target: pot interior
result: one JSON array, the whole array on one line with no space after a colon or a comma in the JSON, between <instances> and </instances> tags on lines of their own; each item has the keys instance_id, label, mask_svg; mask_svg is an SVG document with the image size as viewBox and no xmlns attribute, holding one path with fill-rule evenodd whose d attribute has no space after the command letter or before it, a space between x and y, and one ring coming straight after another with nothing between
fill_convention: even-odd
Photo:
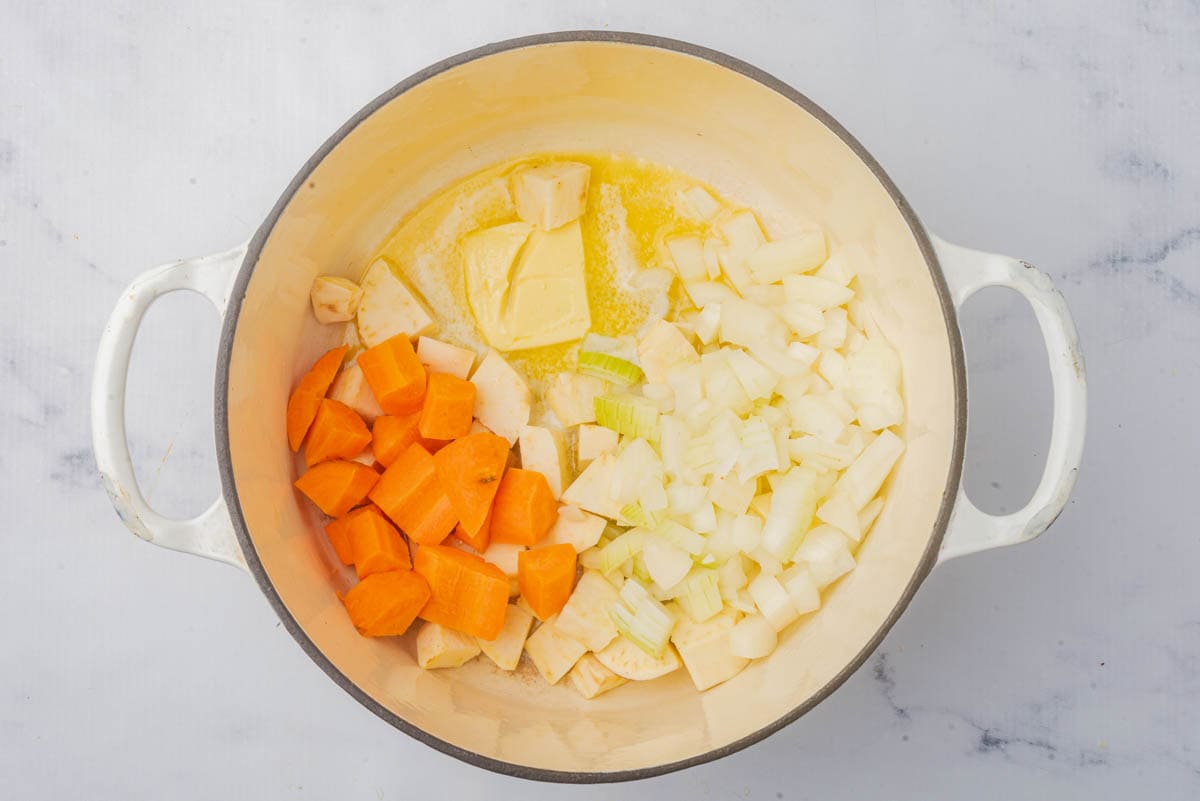
<instances>
[{"instance_id":1,"label":"pot interior","mask_svg":"<svg viewBox=\"0 0 1200 801\"><path fill-rule=\"evenodd\" d=\"M227 391L230 470L255 559L294 624L291 628L369 700L368 706L406 728L424 733L494 768L606 773L656 768L703 755L748 738L823 696L886 628L928 566L944 505L956 488L956 339L917 237L895 199L849 144L807 109L762 82L696 55L642 43L564 40L502 50L444 69L380 104L303 175L265 239L233 328ZM308 310L308 288L317 273L359 277L370 254L403 217L439 188L501 160L531 152L593 150L632 154L683 170L756 210L770 236L782 235L807 218L821 223L834 243L861 243L872 256L860 275L872 313L901 356L906 396L908 450L893 475L886 509L858 553L859 567L826 593L824 608L788 631L775 653L719 687L698 695L684 672L584 701L566 683L549 687L529 669L506 675L481 658L456 671L424 672L417 667L411 640L360 638L334 594L351 586L354 572L339 565L322 532L320 516L290 487L299 467L285 443L284 409L293 382L340 334L315 322Z\"/></svg>"}]
</instances>

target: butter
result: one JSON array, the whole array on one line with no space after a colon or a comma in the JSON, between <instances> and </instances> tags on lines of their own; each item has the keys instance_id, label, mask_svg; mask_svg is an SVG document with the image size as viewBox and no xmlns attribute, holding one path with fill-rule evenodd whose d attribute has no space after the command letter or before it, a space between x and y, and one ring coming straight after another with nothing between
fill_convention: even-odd
<instances>
[{"instance_id":1,"label":"butter","mask_svg":"<svg viewBox=\"0 0 1200 801\"><path fill-rule=\"evenodd\" d=\"M542 231L525 222L510 223L474 232L464 242L464 267L468 302L486 341L497 350L508 351L539 347L579 339L587 333L591 324L585 276L585 257L580 223L576 221L550 231Z\"/></svg>"}]
</instances>

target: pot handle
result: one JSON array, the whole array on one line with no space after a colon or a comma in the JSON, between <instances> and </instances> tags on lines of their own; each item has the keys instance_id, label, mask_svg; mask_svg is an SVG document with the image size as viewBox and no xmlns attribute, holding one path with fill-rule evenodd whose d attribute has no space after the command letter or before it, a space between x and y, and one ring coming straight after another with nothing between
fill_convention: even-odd
<instances>
[{"instance_id":1,"label":"pot handle","mask_svg":"<svg viewBox=\"0 0 1200 801\"><path fill-rule=\"evenodd\" d=\"M1047 529L1064 509L1075 483L1081 462L1086 424L1086 381L1084 363L1075 325L1063 297L1048 276L1027 263L1014 258L971 250L930 236L946 278L956 310L975 292L987 286L1005 286L1020 292L1032 306L1047 348L1054 396L1052 428L1044 471L1034 494L1024 508L1006 515L990 515L974 506L961 483L949 525L938 559L939 563L961 555L1031 540Z\"/></svg>"},{"instance_id":2,"label":"pot handle","mask_svg":"<svg viewBox=\"0 0 1200 801\"><path fill-rule=\"evenodd\" d=\"M179 261L145 272L133 281L119 299L100 339L91 397L94 454L101 479L120 518L131 531L143 539L164 547L209 558L246 569L246 564L231 523L223 497L218 497L201 515L188 519L172 519L155 512L143 497L134 472L126 436L125 403L127 377L132 347L145 312L161 295L180 290L197 292L210 300L222 316L226 310L233 281L248 249L243 245L228 251L203 258Z\"/></svg>"}]
</instances>

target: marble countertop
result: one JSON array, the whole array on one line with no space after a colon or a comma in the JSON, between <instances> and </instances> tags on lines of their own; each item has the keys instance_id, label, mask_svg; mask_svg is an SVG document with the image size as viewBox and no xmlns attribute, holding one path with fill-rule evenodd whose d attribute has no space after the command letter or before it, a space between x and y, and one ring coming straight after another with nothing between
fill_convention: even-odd
<instances>
[{"instance_id":1,"label":"marble countertop","mask_svg":"<svg viewBox=\"0 0 1200 801\"><path fill-rule=\"evenodd\" d=\"M1193 0L1157 3L721 3L684 15L647 2L256 3L212 0L185 12L160 4L99 0L81 5L6 3L0 44L0 496L7 513L0 564L0 781L11 798L400 798L436 792L448 798L861 799L1200 798L1200 538L1189 499L1196 499L1200 327L1200 6ZM461 764L401 735L346 697L298 649L249 578L235 570L150 547L129 535L113 513L94 472L87 409L96 339L121 288L143 269L181 257L217 251L247 239L307 155L362 104L419 67L480 43L547 29L632 29L688 39L747 59L796 86L838 117L881 161L932 230L953 241L1020 256L1042 266L1063 288L1081 329L1092 391L1086 461L1072 503L1051 530L1033 544L954 561L936 570L876 654L846 685L797 724L721 762L629 786L573 788L533 785ZM201 299L171 296L152 309L135 353L129 417L142 484L166 513L198 512L217 491L210 404L217 321ZM1039 474L1050 404L1047 370L1029 307L998 291L975 298L964 319L973 402L966 485L990 510L1018 507Z\"/></svg>"}]
</instances>

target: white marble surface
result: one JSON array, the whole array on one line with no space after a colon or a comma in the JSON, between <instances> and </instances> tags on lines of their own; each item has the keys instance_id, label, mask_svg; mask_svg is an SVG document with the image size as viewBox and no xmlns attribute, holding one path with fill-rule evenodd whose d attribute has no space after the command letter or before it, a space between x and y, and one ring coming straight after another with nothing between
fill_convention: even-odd
<instances>
[{"instance_id":1,"label":"white marble surface","mask_svg":"<svg viewBox=\"0 0 1200 801\"><path fill-rule=\"evenodd\" d=\"M262 3L210 0L185 13L142 2L37 3L6 1L0 33L0 497L7 516L0 548L0 782L9 798L400 798L412 796L513 798L966 799L1200 798L1200 543L1196 524L1196 396L1200 383L1200 4L1191 2L705 3L680 13L650 2L482 2ZM88 393L96 338L120 288L142 269L179 257L217 251L247 238L306 156L355 109L412 71L463 48L528 32L587 27L642 30L693 40L746 58L792 83L834 113L879 157L931 229L955 241L1023 256L1045 268L1064 288L1082 331L1093 396L1086 462L1073 503L1047 536L1028 546L967 558L937 569L875 657L828 702L768 741L716 764L618 789L535 786L462 765L404 737L349 699L303 656L246 575L139 543L119 524L97 482L89 446ZM198 511L215 492L210 387L218 324L200 299L171 297L153 310L135 357L130 416L134 446L151 499L167 512ZM985 506L1013 508L1032 489L1047 431L1048 381L1028 308L1004 295L977 298L965 323L973 375L968 487Z\"/></svg>"}]
</instances>

